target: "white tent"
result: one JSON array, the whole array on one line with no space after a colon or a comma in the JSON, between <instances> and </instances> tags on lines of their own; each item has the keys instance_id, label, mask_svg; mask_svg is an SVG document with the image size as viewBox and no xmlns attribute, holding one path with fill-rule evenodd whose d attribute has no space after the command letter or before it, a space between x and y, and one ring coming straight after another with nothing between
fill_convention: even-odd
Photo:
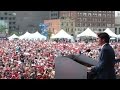
<instances>
[{"instance_id":1,"label":"white tent","mask_svg":"<svg viewBox=\"0 0 120 90\"><path fill-rule=\"evenodd\" d=\"M31 38L34 39L46 40L48 38L43 35L41 35L38 31L36 32L32 34L31 33Z\"/></svg>"},{"instance_id":2,"label":"white tent","mask_svg":"<svg viewBox=\"0 0 120 90\"><path fill-rule=\"evenodd\" d=\"M116 36L118 37L116 38L120 38L120 34Z\"/></svg>"},{"instance_id":3,"label":"white tent","mask_svg":"<svg viewBox=\"0 0 120 90\"><path fill-rule=\"evenodd\" d=\"M14 34L11 36L7 38L10 40L12 40L18 38L16 39L20 38L16 35Z\"/></svg>"},{"instance_id":4,"label":"white tent","mask_svg":"<svg viewBox=\"0 0 120 90\"><path fill-rule=\"evenodd\" d=\"M61 38L73 39L73 36L72 36L67 33L62 29L55 35L51 36L51 39L58 38L62 39Z\"/></svg>"},{"instance_id":5,"label":"white tent","mask_svg":"<svg viewBox=\"0 0 120 90\"><path fill-rule=\"evenodd\" d=\"M97 33L96 35L91 29L87 28L85 31L80 34L77 35L77 37L86 36L87 37L91 36L92 37L97 37Z\"/></svg>"},{"instance_id":6,"label":"white tent","mask_svg":"<svg viewBox=\"0 0 120 90\"><path fill-rule=\"evenodd\" d=\"M117 37L117 35L108 28L103 32L106 32L109 36L113 37Z\"/></svg>"},{"instance_id":7,"label":"white tent","mask_svg":"<svg viewBox=\"0 0 120 90\"><path fill-rule=\"evenodd\" d=\"M32 38L30 33L28 32L24 33L26 34L20 36L19 39L31 39Z\"/></svg>"}]
</instances>

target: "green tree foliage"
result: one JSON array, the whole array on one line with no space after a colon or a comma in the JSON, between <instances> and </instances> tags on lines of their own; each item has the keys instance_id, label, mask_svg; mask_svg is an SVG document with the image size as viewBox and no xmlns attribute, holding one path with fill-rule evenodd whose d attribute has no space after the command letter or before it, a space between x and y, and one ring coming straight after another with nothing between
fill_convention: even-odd
<instances>
[{"instance_id":1,"label":"green tree foliage","mask_svg":"<svg viewBox=\"0 0 120 90\"><path fill-rule=\"evenodd\" d=\"M20 34L16 31L11 31L10 34L11 35L15 34L19 36Z\"/></svg>"},{"instance_id":2,"label":"green tree foliage","mask_svg":"<svg viewBox=\"0 0 120 90\"><path fill-rule=\"evenodd\" d=\"M3 32L1 33L6 32L6 26L2 25L0 25L0 32Z\"/></svg>"},{"instance_id":3,"label":"green tree foliage","mask_svg":"<svg viewBox=\"0 0 120 90\"><path fill-rule=\"evenodd\" d=\"M50 38L52 34L52 33L49 29L48 32L48 36L49 40Z\"/></svg>"}]
</instances>

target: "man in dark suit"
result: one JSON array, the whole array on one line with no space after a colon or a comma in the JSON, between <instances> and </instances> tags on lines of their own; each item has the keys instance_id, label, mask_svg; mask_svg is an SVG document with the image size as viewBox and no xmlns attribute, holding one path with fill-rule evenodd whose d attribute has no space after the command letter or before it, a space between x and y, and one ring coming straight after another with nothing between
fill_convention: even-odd
<instances>
[{"instance_id":1,"label":"man in dark suit","mask_svg":"<svg viewBox=\"0 0 120 90\"><path fill-rule=\"evenodd\" d=\"M102 46L101 49L99 57L99 61L97 66L91 68L91 73L94 73L95 76L96 74L95 79L116 79L115 68L114 70L115 60L115 53L113 49L109 44L109 40L110 38L108 34L106 33L99 33L98 35L97 42L98 40L98 45L101 45Z\"/></svg>"}]
</instances>

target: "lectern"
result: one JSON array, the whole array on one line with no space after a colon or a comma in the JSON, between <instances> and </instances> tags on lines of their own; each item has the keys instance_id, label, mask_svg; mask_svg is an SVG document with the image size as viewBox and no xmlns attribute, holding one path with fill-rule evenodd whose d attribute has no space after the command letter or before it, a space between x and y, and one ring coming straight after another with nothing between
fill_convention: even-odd
<instances>
[{"instance_id":1,"label":"lectern","mask_svg":"<svg viewBox=\"0 0 120 90\"><path fill-rule=\"evenodd\" d=\"M90 58L84 55L85 54L81 54L79 55L69 56L63 57L59 57L55 58L55 79L87 79L87 67L94 66L97 64L97 61L92 59L93 58Z\"/></svg>"}]
</instances>

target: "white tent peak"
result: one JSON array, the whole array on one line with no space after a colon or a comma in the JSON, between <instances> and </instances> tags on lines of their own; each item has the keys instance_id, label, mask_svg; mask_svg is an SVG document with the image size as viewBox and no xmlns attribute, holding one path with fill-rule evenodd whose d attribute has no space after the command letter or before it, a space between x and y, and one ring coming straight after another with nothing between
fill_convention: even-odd
<instances>
[{"instance_id":1,"label":"white tent peak","mask_svg":"<svg viewBox=\"0 0 120 90\"><path fill-rule=\"evenodd\" d=\"M45 37L45 36L41 34L37 31L36 32L32 34L40 36Z\"/></svg>"},{"instance_id":2,"label":"white tent peak","mask_svg":"<svg viewBox=\"0 0 120 90\"><path fill-rule=\"evenodd\" d=\"M31 36L32 34L27 31L27 32L19 37L19 39L26 39L31 38Z\"/></svg>"},{"instance_id":3,"label":"white tent peak","mask_svg":"<svg viewBox=\"0 0 120 90\"><path fill-rule=\"evenodd\" d=\"M24 34L30 34L32 34L28 32L28 31Z\"/></svg>"},{"instance_id":4,"label":"white tent peak","mask_svg":"<svg viewBox=\"0 0 120 90\"><path fill-rule=\"evenodd\" d=\"M11 35L13 36L17 36L18 37L16 34Z\"/></svg>"},{"instance_id":5,"label":"white tent peak","mask_svg":"<svg viewBox=\"0 0 120 90\"><path fill-rule=\"evenodd\" d=\"M87 28L86 30L81 33L82 34L77 35L77 37L86 36L98 37L97 36L97 34L93 32L90 28Z\"/></svg>"},{"instance_id":6,"label":"white tent peak","mask_svg":"<svg viewBox=\"0 0 120 90\"><path fill-rule=\"evenodd\" d=\"M18 38L20 37L15 34L14 34L9 37L7 38L10 40L17 38Z\"/></svg>"},{"instance_id":7,"label":"white tent peak","mask_svg":"<svg viewBox=\"0 0 120 90\"><path fill-rule=\"evenodd\" d=\"M57 33L57 34L52 36L51 38L64 38L71 39L74 38L62 29Z\"/></svg>"},{"instance_id":8,"label":"white tent peak","mask_svg":"<svg viewBox=\"0 0 120 90\"><path fill-rule=\"evenodd\" d=\"M103 32L106 32L109 36L113 37L117 37L117 35L108 28L105 28L107 29Z\"/></svg>"}]
</instances>

